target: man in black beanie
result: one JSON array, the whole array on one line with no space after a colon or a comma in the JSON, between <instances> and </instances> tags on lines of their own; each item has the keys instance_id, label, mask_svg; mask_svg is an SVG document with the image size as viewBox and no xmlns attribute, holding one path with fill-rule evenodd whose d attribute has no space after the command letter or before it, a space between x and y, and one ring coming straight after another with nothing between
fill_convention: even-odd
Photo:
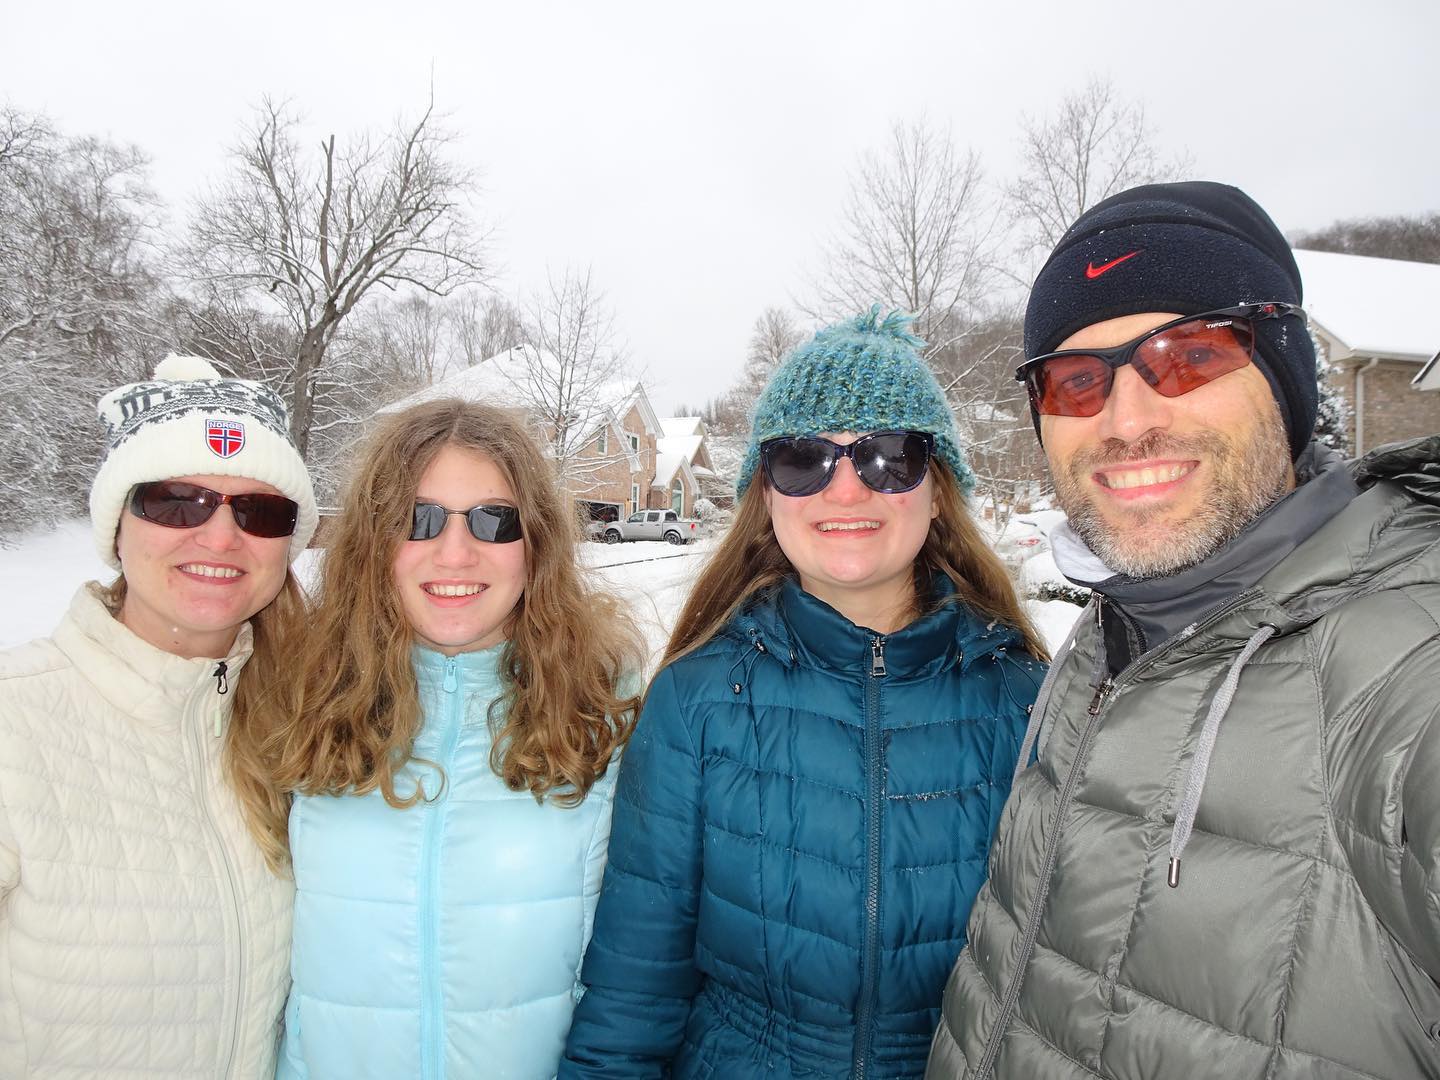
<instances>
[{"instance_id":1,"label":"man in black beanie","mask_svg":"<svg viewBox=\"0 0 1440 1080\"><path fill-rule=\"evenodd\" d=\"M1265 211L1235 187L1196 182L1135 187L1095 206L1070 227L1037 277L1026 314L1026 361L1020 369L1067 524L1052 536L1057 566L1094 595L1042 687L968 937L948 984L927 1076L952 1078L1143 1077L1440 1077L1440 526L1440 436L1383 448L1353 464L1312 441L1317 399L1315 357L1301 308L1302 282L1288 245Z\"/></svg>"}]
</instances>

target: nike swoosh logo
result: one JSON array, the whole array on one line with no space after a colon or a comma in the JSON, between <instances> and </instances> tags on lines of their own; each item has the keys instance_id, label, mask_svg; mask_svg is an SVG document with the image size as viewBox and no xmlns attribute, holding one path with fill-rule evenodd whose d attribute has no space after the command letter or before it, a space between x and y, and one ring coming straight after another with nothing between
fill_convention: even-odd
<instances>
[{"instance_id":1,"label":"nike swoosh logo","mask_svg":"<svg viewBox=\"0 0 1440 1080\"><path fill-rule=\"evenodd\" d=\"M1096 268L1093 263L1088 264L1085 272L1087 279L1096 279L1117 265L1139 254L1140 249L1112 260Z\"/></svg>"}]
</instances>

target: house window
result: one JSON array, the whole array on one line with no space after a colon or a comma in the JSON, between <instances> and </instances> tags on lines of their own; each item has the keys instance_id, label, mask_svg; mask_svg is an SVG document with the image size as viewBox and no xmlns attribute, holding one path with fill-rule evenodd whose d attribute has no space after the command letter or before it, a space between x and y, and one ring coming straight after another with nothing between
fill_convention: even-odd
<instances>
[{"instance_id":1,"label":"house window","mask_svg":"<svg viewBox=\"0 0 1440 1080\"><path fill-rule=\"evenodd\" d=\"M630 447L632 453L638 453L640 448L640 437L634 433L626 432L625 435L629 443Z\"/></svg>"},{"instance_id":2,"label":"house window","mask_svg":"<svg viewBox=\"0 0 1440 1080\"><path fill-rule=\"evenodd\" d=\"M602 427L599 433L596 444L596 448L599 454L604 455L608 453L608 427Z\"/></svg>"},{"instance_id":3,"label":"house window","mask_svg":"<svg viewBox=\"0 0 1440 1080\"><path fill-rule=\"evenodd\" d=\"M683 516L684 510L684 491L683 484L678 476L674 482L671 492L670 505L673 511L678 515Z\"/></svg>"},{"instance_id":4,"label":"house window","mask_svg":"<svg viewBox=\"0 0 1440 1080\"><path fill-rule=\"evenodd\" d=\"M640 509L640 489L638 483L632 483L631 488L631 501L632 509Z\"/></svg>"}]
</instances>

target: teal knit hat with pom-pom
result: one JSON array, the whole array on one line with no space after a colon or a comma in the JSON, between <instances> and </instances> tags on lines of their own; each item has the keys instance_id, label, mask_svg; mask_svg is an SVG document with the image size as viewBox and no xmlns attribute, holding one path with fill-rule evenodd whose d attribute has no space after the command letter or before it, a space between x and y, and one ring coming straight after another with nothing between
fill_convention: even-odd
<instances>
[{"instance_id":1,"label":"teal knit hat with pom-pom","mask_svg":"<svg viewBox=\"0 0 1440 1080\"><path fill-rule=\"evenodd\" d=\"M882 319L878 303L867 313L820 330L811 341L795 350L775 371L757 401L751 438L737 478L737 495L744 495L759 464L759 443L775 437L892 430L927 432L934 435L936 454L948 466L963 494L970 494L976 478L958 445L955 421L937 381L919 351L925 343L907 330L914 318L896 310Z\"/></svg>"}]
</instances>

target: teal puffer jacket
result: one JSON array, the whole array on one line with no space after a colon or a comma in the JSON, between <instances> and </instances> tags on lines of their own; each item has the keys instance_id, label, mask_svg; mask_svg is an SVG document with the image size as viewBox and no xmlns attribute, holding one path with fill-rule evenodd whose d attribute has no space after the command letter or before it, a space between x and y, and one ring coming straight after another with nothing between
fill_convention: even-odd
<instances>
[{"instance_id":1,"label":"teal puffer jacket","mask_svg":"<svg viewBox=\"0 0 1440 1080\"><path fill-rule=\"evenodd\" d=\"M539 804L528 791L511 792L490 768L489 705L499 695L498 648L449 658L423 649L414 652L424 720L413 754L443 767L444 787L433 767L411 761L402 774L401 795L417 783L436 798L399 811L379 795L297 798L289 820L296 890L291 992L279 1077L317 1080L519 1078L538 1080L554 1076L579 989L579 965L591 929L609 829L614 770L601 778L578 808Z\"/></svg>"},{"instance_id":2,"label":"teal puffer jacket","mask_svg":"<svg viewBox=\"0 0 1440 1080\"><path fill-rule=\"evenodd\" d=\"M919 1076L947 970L958 950L1042 671L1015 634L952 602L887 638L856 626L791 582L735 620L716 639L658 674L620 775L611 857L583 979L588 986L568 1042L561 1077L787 1078Z\"/></svg>"}]
</instances>

